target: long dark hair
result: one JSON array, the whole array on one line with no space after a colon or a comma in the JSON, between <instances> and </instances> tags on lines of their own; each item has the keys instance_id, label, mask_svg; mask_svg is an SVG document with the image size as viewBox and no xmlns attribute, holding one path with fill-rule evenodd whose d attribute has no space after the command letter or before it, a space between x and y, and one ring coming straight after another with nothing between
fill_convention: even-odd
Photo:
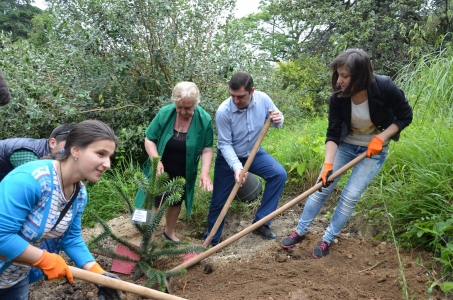
<instances>
[{"instance_id":1,"label":"long dark hair","mask_svg":"<svg viewBox=\"0 0 453 300\"><path fill-rule=\"evenodd\" d=\"M342 52L331 62L330 67L332 71L331 85L335 93L338 92L340 97L351 97L363 90L367 90L371 85L371 84L374 79L373 71L370 59L367 53L360 49L349 49ZM343 66L345 66L351 77L350 83L343 92L338 85L337 82L339 75L337 69Z\"/></svg>"},{"instance_id":2,"label":"long dark hair","mask_svg":"<svg viewBox=\"0 0 453 300\"><path fill-rule=\"evenodd\" d=\"M66 138L66 142L63 153L59 153L55 154L52 158L60 161L64 161L70 156L71 152L71 147L77 146L83 149L88 147L92 143L101 140L109 140L114 141L115 145L115 149L118 145L118 139L113 130L109 126L102 122L97 120L86 120L79 123L72 127Z\"/></svg>"}]
</instances>

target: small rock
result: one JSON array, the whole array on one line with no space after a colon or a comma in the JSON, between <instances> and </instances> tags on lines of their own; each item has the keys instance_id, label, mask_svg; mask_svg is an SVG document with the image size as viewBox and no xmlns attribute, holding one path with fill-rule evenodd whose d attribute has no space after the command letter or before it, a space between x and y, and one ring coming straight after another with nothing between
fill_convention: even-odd
<instances>
[{"instance_id":1,"label":"small rock","mask_svg":"<svg viewBox=\"0 0 453 300\"><path fill-rule=\"evenodd\" d=\"M338 239L335 238L333 241L333 243L337 244L338 243Z\"/></svg>"},{"instance_id":2,"label":"small rock","mask_svg":"<svg viewBox=\"0 0 453 300\"><path fill-rule=\"evenodd\" d=\"M248 222L244 221L241 221L239 225L240 227L244 228L248 227Z\"/></svg>"},{"instance_id":3,"label":"small rock","mask_svg":"<svg viewBox=\"0 0 453 300\"><path fill-rule=\"evenodd\" d=\"M214 268L212 264L208 263L207 262L204 266L203 272L206 274L210 274L212 273Z\"/></svg>"},{"instance_id":4,"label":"small rock","mask_svg":"<svg viewBox=\"0 0 453 300\"><path fill-rule=\"evenodd\" d=\"M291 254L295 251L291 248L287 248L289 249L286 249L287 253Z\"/></svg>"},{"instance_id":5,"label":"small rock","mask_svg":"<svg viewBox=\"0 0 453 300\"><path fill-rule=\"evenodd\" d=\"M285 262L287 260L287 256L284 254L277 254L275 257L275 261L281 263Z\"/></svg>"},{"instance_id":6,"label":"small rock","mask_svg":"<svg viewBox=\"0 0 453 300\"><path fill-rule=\"evenodd\" d=\"M95 298L95 294L92 292L88 292L86 295L86 299L94 299Z\"/></svg>"},{"instance_id":7,"label":"small rock","mask_svg":"<svg viewBox=\"0 0 453 300\"><path fill-rule=\"evenodd\" d=\"M381 243L379 241L375 240L373 240L372 243L373 246L377 246Z\"/></svg>"},{"instance_id":8,"label":"small rock","mask_svg":"<svg viewBox=\"0 0 453 300\"><path fill-rule=\"evenodd\" d=\"M385 277L381 277L377 279L377 282L380 283L384 282L388 279Z\"/></svg>"},{"instance_id":9,"label":"small rock","mask_svg":"<svg viewBox=\"0 0 453 300\"><path fill-rule=\"evenodd\" d=\"M368 261L367 264L368 266L372 266L374 264L370 261Z\"/></svg>"},{"instance_id":10,"label":"small rock","mask_svg":"<svg viewBox=\"0 0 453 300\"><path fill-rule=\"evenodd\" d=\"M348 254L347 257L348 259L352 259L353 257L353 255L352 254Z\"/></svg>"},{"instance_id":11,"label":"small rock","mask_svg":"<svg viewBox=\"0 0 453 300\"><path fill-rule=\"evenodd\" d=\"M71 295L74 294L74 290L72 286L70 285L69 285L64 289L64 293L69 294L67 295Z\"/></svg>"}]
</instances>

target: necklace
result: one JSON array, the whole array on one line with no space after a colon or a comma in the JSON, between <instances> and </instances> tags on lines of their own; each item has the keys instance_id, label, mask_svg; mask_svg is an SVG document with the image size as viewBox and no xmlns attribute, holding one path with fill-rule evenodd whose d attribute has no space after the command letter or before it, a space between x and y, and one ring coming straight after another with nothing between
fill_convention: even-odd
<instances>
[{"instance_id":1,"label":"necklace","mask_svg":"<svg viewBox=\"0 0 453 300\"><path fill-rule=\"evenodd\" d=\"M66 198L65 194L64 185L62 170L61 165L61 160L59 166L60 172L61 182L62 190L64 198Z\"/></svg>"},{"instance_id":2,"label":"necklace","mask_svg":"<svg viewBox=\"0 0 453 300\"><path fill-rule=\"evenodd\" d=\"M179 120L178 116L180 115L177 115L177 128L180 128L178 129L180 130L176 129L177 132L176 137L179 137L180 132L181 132L189 121L190 121L191 117L182 125L184 126L179 127Z\"/></svg>"},{"instance_id":3,"label":"necklace","mask_svg":"<svg viewBox=\"0 0 453 300\"><path fill-rule=\"evenodd\" d=\"M66 198L64 184L63 175L61 165L62 165L60 160L59 170L60 170L61 183L61 187L64 198L65 200ZM74 183L74 186L73 193L76 189L76 183Z\"/></svg>"}]
</instances>

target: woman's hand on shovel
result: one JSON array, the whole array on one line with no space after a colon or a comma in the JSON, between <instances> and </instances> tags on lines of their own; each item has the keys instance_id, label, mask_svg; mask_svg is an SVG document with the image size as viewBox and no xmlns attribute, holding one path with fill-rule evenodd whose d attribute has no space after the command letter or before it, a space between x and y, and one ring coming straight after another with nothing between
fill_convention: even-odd
<instances>
[{"instance_id":1,"label":"woman's hand on shovel","mask_svg":"<svg viewBox=\"0 0 453 300\"><path fill-rule=\"evenodd\" d=\"M118 290L103 286L104 285L96 285L98 288L98 298L101 300L122 300L122 298L119 291ZM105 276L116 279L121 280L117 275L110 273L109 273L102 269L102 267L97 263L95 263L88 271L93 272Z\"/></svg>"},{"instance_id":2,"label":"woman's hand on shovel","mask_svg":"<svg viewBox=\"0 0 453 300\"><path fill-rule=\"evenodd\" d=\"M332 182L333 184L333 180L328 180L329 177L332 173L333 163L324 163L324 166L319 179L317 182L321 182L323 183L322 187L324 188L327 188ZM319 190L321 193L322 189L322 188L320 188Z\"/></svg>"}]
</instances>

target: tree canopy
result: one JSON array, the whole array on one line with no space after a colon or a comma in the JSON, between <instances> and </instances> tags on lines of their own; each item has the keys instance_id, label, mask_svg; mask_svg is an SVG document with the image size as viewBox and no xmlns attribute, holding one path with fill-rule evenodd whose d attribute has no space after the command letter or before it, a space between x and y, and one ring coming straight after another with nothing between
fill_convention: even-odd
<instances>
[{"instance_id":1,"label":"tree canopy","mask_svg":"<svg viewBox=\"0 0 453 300\"><path fill-rule=\"evenodd\" d=\"M2 0L0 3L0 31L12 33L12 38L14 41L20 39L28 38L33 25L32 22L33 17L41 13L41 9L32 5L29 0L23 1Z\"/></svg>"},{"instance_id":2,"label":"tree canopy","mask_svg":"<svg viewBox=\"0 0 453 300\"><path fill-rule=\"evenodd\" d=\"M28 30L4 30L1 35L0 64L12 91L13 103L1 109L0 114L6 125L1 133L2 137L21 136L25 132L32 136L45 136L58 123L79 121L88 118L102 119L112 125L128 149L140 153L144 129L160 107L170 102L171 89L178 81L187 80L195 82L200 87L203 107L213 115L219 103L227 97L227 82L233 72L240 71L252 72L258 88L264 88L279 105L295 118L308 114L324 114L330 92L328 64L339 52L348 48L362 48L371 55L376 72L395 77L401 68L422 54L448 48L451 43L451 5L449 1L407 0L402 1L376 0L347 1L343 0L262 0L259 13L236 19L233 14L235 0L48 0L49 8L44 12L34 9L28 1L8 1L0 2L6 13L0 16L12 20L24 8L36 13L15 21L17 29L22 26ZM28 116L19 124L17 116ZM4 27L9 22L0 22Z\"/></svg>"}]
</instances>

